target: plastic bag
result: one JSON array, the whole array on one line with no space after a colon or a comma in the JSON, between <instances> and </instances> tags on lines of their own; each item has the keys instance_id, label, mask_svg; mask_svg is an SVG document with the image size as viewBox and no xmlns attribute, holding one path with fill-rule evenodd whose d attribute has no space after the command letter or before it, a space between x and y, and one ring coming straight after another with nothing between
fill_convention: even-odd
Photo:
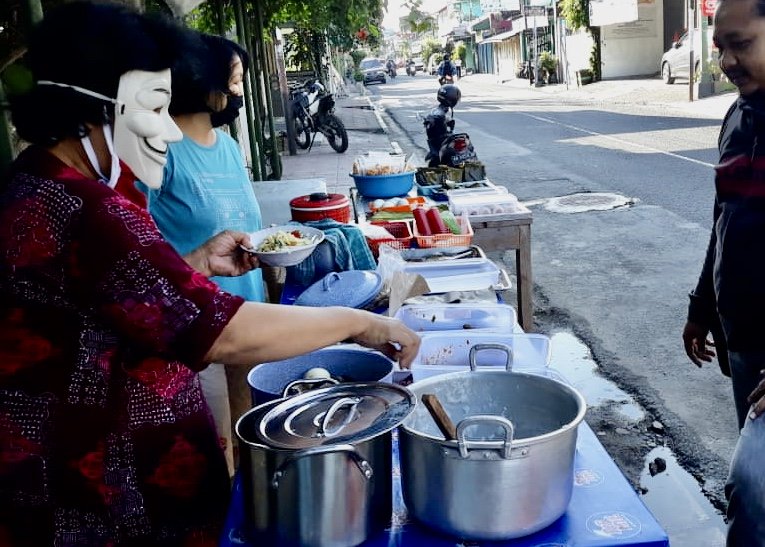
<instances>
[{"instance_id":1,"label":"plastic bag","mask_svg":"<svg viewBox=\"0 0 765 547\"><path fill-rule=\"evenodd\" d=\"M384 287L388 287L395 273L403 270L407 263L402 257L400 251L382 243L379 248L379 252L378 263L376 271L382 278Z\"/></svg>"}]
</instances>

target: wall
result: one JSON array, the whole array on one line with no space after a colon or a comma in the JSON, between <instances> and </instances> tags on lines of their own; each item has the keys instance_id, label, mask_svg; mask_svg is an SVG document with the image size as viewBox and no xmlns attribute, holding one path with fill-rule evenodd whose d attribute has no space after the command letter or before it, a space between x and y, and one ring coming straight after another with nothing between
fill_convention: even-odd
<instances>
[{"instance_id":1,"label":"wall","mask_svg":"<svg viewBox=\"0 0 765 547\"><path fill-rule=\"evenodd\" d=\"M585 30L581 29L570 34L566 33L565 39L565 59L561 60L568 63L568 67L563 66L564 72L568 69L569 75L573 78L576 71L590 68L589 59L592 51L593 41L590 35Z\"/></svg>"},{"instance_id":2,"label":"wall","mask_svg":"<svg viewBox=\"0 0 765 547\"><path fill-rule=\"evenodd\" d=\"M500 81L506 81L515 78L516 69L521 60L520 35L516 35L510 38L494 44L495 60L495 73L498 74Z\"/></svg>"},{"instance_id":3,"label":"wall","mask_svg":"<svg viewBox=\"0 0 765 547\"><path fill-rule=\"evenodd\" d=\"M663 0L638 0L638 10L639 20L631 23L625 23L601 27L601 74L604 79L658 74L659 68L659 63L664 50L664 33Z\"/></svg>"}]
</instances>

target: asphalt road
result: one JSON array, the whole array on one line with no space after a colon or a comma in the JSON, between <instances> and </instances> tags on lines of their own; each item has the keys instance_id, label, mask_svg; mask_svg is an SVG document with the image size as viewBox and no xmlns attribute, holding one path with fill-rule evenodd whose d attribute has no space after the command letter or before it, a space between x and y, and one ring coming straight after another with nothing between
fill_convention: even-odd
<instances>
[{"instance_id":1,"label":"asphalt road","mask_svg":"<svg viewBox=\"0 0 765 547\"><path fill-rule=\"evenodd\" d=\"M724 481L737 434L729 382L719 373L716 363L699 370L684 355L681 339L689 291L695 284L709 237L713 199L713 172L720 115L692 113L674 108L634 103L588 102L516 87L466 79L459 83L464 97L455 112L456 130L468 132L491 180L504 185L533 208L532 255L537 330L544 332L561 327L570 329L588 344L601 373L635 397L648 413L646 424L658 419L667 428L665 442L675 451L681 464L698 479L709 498L722 507ZM419 75L415 78L400 76L386 85L370 86L371 100L386 111L393 135L405 151L424 156L425 134L417 114L435 105L436 78ZM632 205L611 210L570 214L550 211L545 207L546 199L584 192L609 192L632 198ZM626 453L635 448L625 443L616 458L630 477L643 461ZM603 439L608 449L619 451L618 440Z\"/></svg>"}]
</instances>

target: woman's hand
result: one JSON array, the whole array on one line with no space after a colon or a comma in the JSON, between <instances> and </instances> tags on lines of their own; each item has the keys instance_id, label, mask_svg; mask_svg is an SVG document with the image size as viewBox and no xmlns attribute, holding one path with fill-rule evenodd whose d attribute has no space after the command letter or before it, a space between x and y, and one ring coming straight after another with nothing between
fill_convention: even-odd
<instances>
[{"instance_id":1,"label":"woman's hand","mask_svg":"<svg viewBox=\"0 0 765 547\"><path fill-rule=\"evenodd\" d=\"M707 339L709 332L709 328L693 322L688 321L685 326L682 335L684 345L686 353L693 363L700 367L702 366L703 362L711 362L711 358L715 357L715 352L709 348L714 346L713 342Z\"/></svg>"},{"instance_id":2,"label":"woman's hand","mask_svg":"<svg viewBox=\"0 0 765 547\"><path fill-rule=\"evenodd\" d=\"M353 337L355 343L380 351L398 362L401 368L409 368L419 349L420 343L420 337L398 320L371 313L365 313L369 323L361 333Z\"/></svg>"},{"instance_id":3,"label":"woman's hand","mask_svg":"<svg viewBox=\"0 0 765 547\"><path fill-rule=\"evenodd\" d=\"M245 233L226 230L214 236L199 247L184 257L189 265L207 277L216 276L225 276L230 277L242 275L258 267L259 263L258 258L242 250L240 246L251 247L249 236Z\"/></svg>"}]
</instances>

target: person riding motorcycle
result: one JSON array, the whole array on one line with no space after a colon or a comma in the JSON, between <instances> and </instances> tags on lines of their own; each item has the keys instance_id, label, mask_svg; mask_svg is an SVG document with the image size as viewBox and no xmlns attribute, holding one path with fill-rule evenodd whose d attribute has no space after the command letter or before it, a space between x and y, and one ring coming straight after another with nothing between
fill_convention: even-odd
<instances>
[{"instance_id":1,"label":"person riding motorcycle","mask_svg":"<svg viewBox=\"0 0 765 547\"><path fill-rule=\"evenodd\" d=\"M439 77L439 83L442 85L446 84L453 83L456 69L453 63L450 59L450 54L445 54L442 61L439 65L437 69L437 73Z\"/></svg>"},{"instance_id":2,"label":"person riding motorcycle","mask_svg":"<svg viewBox=\"0 0 765 547\"><path fill-rule=\"evenodd\" d=\"M414 60L412 59L408 59L406 65L406 71L407 75L411 76L415 76L416 74L416 65Z\"/></svg>"},{"instance_id":3,"label":"person riding motorcycle","mask_svg":"<svg viewBox=\"0 0 765 547\"><path fill-rule=\"evenodd\" d=\"M386 71L391 78L395 78L396 76L396 65L395 63L392 59L388 59L386 63Z\"/></svg>"}]
</instances>

